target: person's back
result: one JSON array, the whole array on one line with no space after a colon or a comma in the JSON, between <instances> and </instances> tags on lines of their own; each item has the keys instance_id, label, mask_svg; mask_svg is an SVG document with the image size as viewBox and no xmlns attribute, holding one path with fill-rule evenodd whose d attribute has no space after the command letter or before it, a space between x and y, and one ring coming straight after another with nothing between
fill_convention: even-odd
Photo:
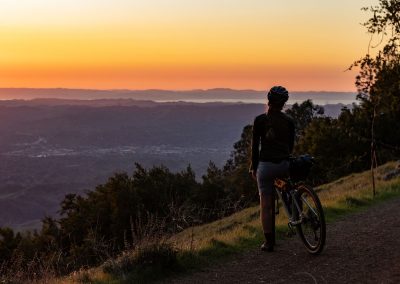
<instances>
[{"instance_id":1,"label":"person's back","mask_svg":"<svg viewBox=\"0 0 400 284\"><path fill-rule=\"evenodd\" d=\"M266 241L262 246L262 250L272 251L275 243L275 216L274 201L275 197L273 184L275 178L287 176L289 172L289 158L293 148L295 131L294 126L294 122L286 115L282 111L284 105L288 99L288 91L280 86L271 88L268 94L268 113L260 115L255 118L253 128L252 142L251 163L250 171L253 177L257 182L260 198L260 209L261 220Z\"/></svg>"},{"instance_id":2,"label":"person's back","mask_svg":"<svg viewBox=\"0 0 400 284\"><path fill-rule=\"evenodd\" d=\"M256 160L257 154L253 155L254 160L252 160L253 165L258 163L258 161L265 161L277 163L283 160L288 159L293 149L294 135L294 121L285 114L278 110L269 109L268 112L260 115L255 118L253 132L254 130L253 136L258 136L260 139L261 149L258 156L258 160ZM253 149L258 150L255 144ZM258 141L253 140L253 143Z\"/></svg>"}]
</instances>

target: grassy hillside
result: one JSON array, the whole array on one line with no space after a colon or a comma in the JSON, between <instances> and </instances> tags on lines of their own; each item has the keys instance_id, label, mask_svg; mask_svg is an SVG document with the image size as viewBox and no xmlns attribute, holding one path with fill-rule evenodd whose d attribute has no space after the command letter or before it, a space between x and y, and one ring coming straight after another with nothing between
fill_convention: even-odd
<instances>
[{"instance_id":1,"label":"grassy hillside","mask_svg":"<svg viewBox=\"0 0 400 284\"><path fill-rule=\"evenodd\" d=\"M165 270L161 267L155 268L149 265L139 270L134 267L126 267L127 263L134 264L134 259L143 256L136 252L129 252L105 265L98 268L79 272L57 282L62 283L73 283L77 282L98 283L128 283L133 280L138 281L146 281L158 279L180 271L186 271L202 267L239 252L258 247L262 239L262 234L259 219L259 208L255 206L244 210L231 216L206 225L190 228L166 240L165 244L171 244L177 252L176 259L172 266ZM321 186L317 190L323 204L328 223L333 221L345 214L364 209L371 205L396 196L400 196L400 176L384 182L383 178L386 174L396 168L397 163L391 162L379 167L377 171L377 196L372 198L371 179L369 171L348 176L331 183ZM277 226L278 238L283 238L288 230L286 217L282 209L277 219ZM112 274L103 272L111 262L117 268L125 265L125 269L121 269L121 272ZM299 246L299 250L304 249Z\"/></svg>"}]
</instances>

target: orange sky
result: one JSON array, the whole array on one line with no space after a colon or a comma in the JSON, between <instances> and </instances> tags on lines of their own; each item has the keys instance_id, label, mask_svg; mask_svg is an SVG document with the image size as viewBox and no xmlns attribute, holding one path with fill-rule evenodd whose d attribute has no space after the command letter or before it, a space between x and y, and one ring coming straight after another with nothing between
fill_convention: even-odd
<instances>
[{"instance_id":1,"label":"orange sky","mask_svg":"<svg viewBox=\"0 0 400 284\"><path fill-rule=\"evenodd\" d=\"M176 0L69 0L52 1L48 0L0 0L0 87L56 87L113 89L117 88L142 89L152 88L171 89L184 89L226 87L241 89L264 89L276 84L286 85L290 90L302 91L315 90L354 91L354 72L343 72L352 62L366 53L369 37L360 23L369 18L367 13L359 11L361 7L378 3L372 0L339 0L333 1L305 0L301 1L293 0L208 0L198 1Z\"/></svg>"}]
</instances>

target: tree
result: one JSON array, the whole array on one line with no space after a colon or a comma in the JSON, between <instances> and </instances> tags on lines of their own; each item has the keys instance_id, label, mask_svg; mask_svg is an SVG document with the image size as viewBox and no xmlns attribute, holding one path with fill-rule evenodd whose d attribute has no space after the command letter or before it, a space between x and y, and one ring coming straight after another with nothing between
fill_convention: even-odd
<instances>
[{"instance_id":1,"label":"tree","mask_svg":"<svg viewBox=\"0 0 400 284\"><path fill-rule=\"evenodd\" d=\"M226 163L224 167L225 185L233 200L238 200L242 199L245 203L257 200L258 196L256 184L249 173L251 153L252 125L246 125L243 129L240 139L234 145L234 149L231 153L231 156Z\"/></svg>"},{"instance_id":2,"label":"tree","mask_svg":"<svg viewBox=\"0 0 400 284\"><path fill-rule=\"evenodd\" d=\"M296 141L303 134L308 125L312 122L314 118L324 115L324 108L320 106L316 105L315 106L311 100L306 100L300 104L296 103L289 109L286 110L286 114L293 118L295 123L296 135Z\"/></svg>"},{"instance_id":3,"label":"tree","mask_svg":"<svg viewBox=\"0 0 400 284\"><path fill-rule=\"evenodd\" d=\"M313 119L295 146L295 153L299 154L306 153L310 154L316 158L317 162L310 177L315 185L331 181L346 174L363 170L365 169L365 164L368 158L369 148L369 140L365 138L368 133L366 131L368 124L368 119L366 119L365 114L360 108L355 107L351 110L344 108L337 119L326 117L321 117Z\"/></svg>"},{"instance_id":4,"label":"tree","mask_svg":"<svg viewBox=\"0 0 400 284\"><path fill-rule=\"evenodd\" d=\"M379 145L387 149L395 150L399 154L400 148L399 149L400 134L398 130L391 132L386 132L389 136L392 143L388 144L384 139L377 131L377 121L388 109L388 105L399 102L399 76L400 54L399 50L400 38L400 4L398 0L379 0L379 5L370 7L362 8L366 11L370 11L374 15L364 24L371 36L371 41L374 35L381 37L380 41L375 47L380 46L384 41L385 43L383 47L373 59L369 54L354 63L350 68L355 66L360 67L360 73L356 78L356 84L359 93L358 98L362 101L362 105L369 114L370 118L371 162L371 171L374 196L375 194L375 186L374 169L377 165L376 147ZM398 121L399 115L398 106L396 112L389 112L383 120L386 125ZM385 157L388 151L385 150Z\"/></svg>"},{"instance_id":5,"label":"tree","mask_svg":"<svg viewBox=\"0 0 400 284\"><path fill-rule=\"evenodd\" d=\"M195 195L196 203L201 204L209 208L214 208L217 204L218 201L226 196L225 190L225 185L224 180L223 171L217 167L214 163L210 161L207 170L206 174L202 178L203 180L202 185L199 189L198 193Z\"/></svg>"}]
</instances>

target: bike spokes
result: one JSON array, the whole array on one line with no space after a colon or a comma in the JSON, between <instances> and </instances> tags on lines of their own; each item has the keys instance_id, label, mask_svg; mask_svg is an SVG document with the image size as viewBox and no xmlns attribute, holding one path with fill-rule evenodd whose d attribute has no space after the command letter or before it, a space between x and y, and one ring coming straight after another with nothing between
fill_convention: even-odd
<instances>
[{"instance_id":1,"label":"bike spokes","mask_svg":"<svg viewBox=\"0 0 400 284\"><path fill-rule=\"evenodd\" d=\"M300 236L307 248L311 253L318 253L321 251L325 241L325 222L321 204L318 197L312 189L305 186L300 186L298 189L297 196L296 200L298 204L299 217L300 221L299 225L297 226L298 230Z\"/></svg>"}]
</instances>

